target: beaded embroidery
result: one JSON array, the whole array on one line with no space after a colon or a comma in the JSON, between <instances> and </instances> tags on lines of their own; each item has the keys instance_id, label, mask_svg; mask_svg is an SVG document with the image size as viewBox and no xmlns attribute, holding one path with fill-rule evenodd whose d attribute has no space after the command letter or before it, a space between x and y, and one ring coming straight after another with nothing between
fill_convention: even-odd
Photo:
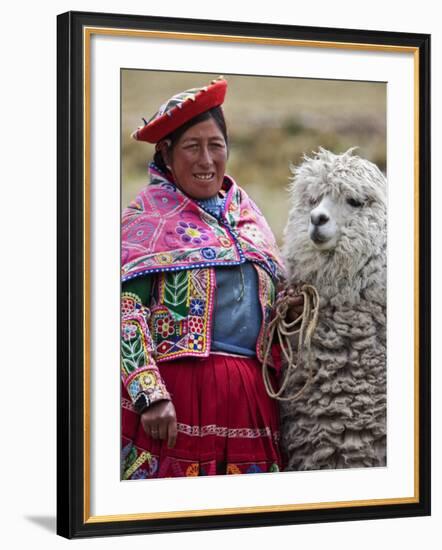
<instances>
[{"instance_id":1,"label":"beaded embroidery","mask_svg":"<svg viewBox=\"0 0 442 550\"><path fill-rule=\"evenodd\" d=\"M153 356L155 347L151 337L147 322L150 315L149 309L142 305L140 298L135 294L126 292L121 295L121 372L122 380L136 409L140 410L151 403L163 399L169 399L170 397L166 389Z\"/></svg>"},{"instance_id":2,"label":"beaded embroidery","mask_svg":"<svg viewBox=\"0 0 442 550\"><path fill-rule=\"evenodd\" d=\"M182 356L208 356L210 349L210 344L215 285L215 273L213 269L194 269L175 273L163 273L158 276L157 293L157 298L153 300L149 322L149 326L157 353L156 361L159 362Z\"/></svg>"},{"instance_id":3,"label":"beaded embroidery","mask_svg":"<svg viewBox=\"0 0 442 550\"><path fill-rule=\"evenodd\" d=\"M280 469L277 463L272 461L267 461L251 462L253 461L230 462L222 464L212 460L197 462L193 460L189 460L167 456L163 460L159 468L159 457L149 452L137 447L130 441L122 450L122 479L127 480L131 480L162 477L166 478L175 477L186 477L214 475L217 473L224 473L229 475L250 474L265 472L279 472Z\"/></svg>"},{"instance_id":4,"label":"beaded embroidery","mask_svg":"<svg viewBox=\"0 0 442 550\"><path fill-rule=\"evenodd\" d=\"M257 356L260 361L262 361L264 356L265 340L265 336L268 324L272 318L274 301L276 296L276 291L274 283L262 269L256 266L258 275L258 288L260 304L261 305L263 322L258 336L256 350L257 348ZM272 358L269 356L269 364L272 365Z\"/></svg>"},{"instance_id":5,"label":"beaded embroidery","mask_svg":"<svg viewBox=\"0 0 442 550\"><path fill-rule=\"evenodd\" d=\"M145 462L149 462L150 461L152 457L150 453L148 452L141 452L140 454L132 464L124 470L123 475L123 479L128 479L133 475L135 471L141 467ZM135 450L135 448L132 449Z\"/></svg>"},{"instance_id":6,"label":"beaded embroidery","mask_svg":"<svg viewBox=\"0 0 442 550\"><path fill-rule=\"evenodd\" d=\"M280 438L280 432L272 432L271 427L257 428L229 428L215 425L215 424L200 426L193 426L181 423L177 423L177 431L191 437L201 437L212 436L225 437L233 439L241 438L246 439L269 438L273 439L274 442L278 442Z\"/></svg>"}]
</instances>

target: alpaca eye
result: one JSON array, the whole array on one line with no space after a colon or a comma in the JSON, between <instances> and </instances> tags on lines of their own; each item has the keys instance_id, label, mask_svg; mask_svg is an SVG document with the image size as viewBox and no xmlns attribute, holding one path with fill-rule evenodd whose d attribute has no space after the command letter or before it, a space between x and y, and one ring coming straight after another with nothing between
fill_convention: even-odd
<instances>
[{"instance_id":1,"label":"alpaca eye","mask_svg":"<svg viewBox=\"0 0 442 550\"><path fill-rule=\"evenodd\" d=\"M316 206L319 202L319 198L310 197L309 202L310 206Z\"/></svg>"},{"instance_id":2,"label":"alpaca eye","mask_svg":"<svg viewBox=\"0 0 442 550\"><path fill-rule=\"evenodd\" d=\"M364 203L352 198L348 198L346 202L351 206L357 208L362 207Z\"/></svg>"}]
</instances>

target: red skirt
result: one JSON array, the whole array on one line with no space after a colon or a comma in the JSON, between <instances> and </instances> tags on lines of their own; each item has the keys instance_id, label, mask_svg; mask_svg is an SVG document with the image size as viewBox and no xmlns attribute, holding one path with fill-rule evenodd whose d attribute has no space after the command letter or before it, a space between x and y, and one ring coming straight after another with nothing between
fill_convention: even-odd
<instances>
[{"instance_id":1,"label":"red skirt","mask_svg":"<svg viewBox=\"0 0 442 550\"><path fill-rule=\"evenodd\" d=\"M147 436L141 424L139 415L132 408L129 396L124 388L122 394L122 479L160 478L205 475L274 472L282 469L279 441L279 416L277 403L267 395L262 378L261 365L257 359L219 354L213 354L205 359L186 359L174 362L160 363L159 368L176 409L178 434L175 448L169 449L165 440L155 440ZM278 386L274 379L274 387Z\"/></svg>"}]
</instances>

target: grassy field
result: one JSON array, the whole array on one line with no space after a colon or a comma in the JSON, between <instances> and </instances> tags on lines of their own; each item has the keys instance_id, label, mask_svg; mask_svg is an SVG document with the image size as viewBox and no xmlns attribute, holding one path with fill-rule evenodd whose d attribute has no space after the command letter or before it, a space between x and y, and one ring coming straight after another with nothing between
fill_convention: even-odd
<instances>
[{"instance_id":1,"label":"grassy field","mask_svg":"<svg viewBox=\"0 0 442 550\"><path fill-rule=\"evenodd\" d=\"M230 142L228 172L255 200L266 216L279 242L286 222L288 209L287 190L290 174L289 165L299 163L304 153L309 154L321 146L338 153L355 146L359 147L358 154L374 162L385 172L386 166L386 85L381 83L224 75L228 82L228 87L224 110L227 122ZM124 70L122 74L122 137L122 207L126 206L147 182L147 165L153 156L154 146L130 139L130 133L142 124L141 117L149 118L170 96L185 89L205 85L218 75L212 74Z\"/></svg>"}]
</instances>

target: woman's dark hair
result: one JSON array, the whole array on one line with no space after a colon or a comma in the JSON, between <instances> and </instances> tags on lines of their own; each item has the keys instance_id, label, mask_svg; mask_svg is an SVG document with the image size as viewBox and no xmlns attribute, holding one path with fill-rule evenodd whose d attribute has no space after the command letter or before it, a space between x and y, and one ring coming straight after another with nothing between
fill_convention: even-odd
<instances>
[{"instance_id":1,"label":"woman's dark hair","mask_svg":"<svg viewBox=\"0 0 442 550\"><path fill-rule=\"evenodd\" d=\"M191 127L201 122L211 119L215 121L223 136L227 147L228 147L228 140L226 123L223 112L221 107L215 107L196 116L169 134L163 139L167 139L171 141L170 149L172 149L181 136ZM163 172L167 171L166 165L160 151L156 151L154 155L154 162Z\"/></svg>"}]
</instances>

